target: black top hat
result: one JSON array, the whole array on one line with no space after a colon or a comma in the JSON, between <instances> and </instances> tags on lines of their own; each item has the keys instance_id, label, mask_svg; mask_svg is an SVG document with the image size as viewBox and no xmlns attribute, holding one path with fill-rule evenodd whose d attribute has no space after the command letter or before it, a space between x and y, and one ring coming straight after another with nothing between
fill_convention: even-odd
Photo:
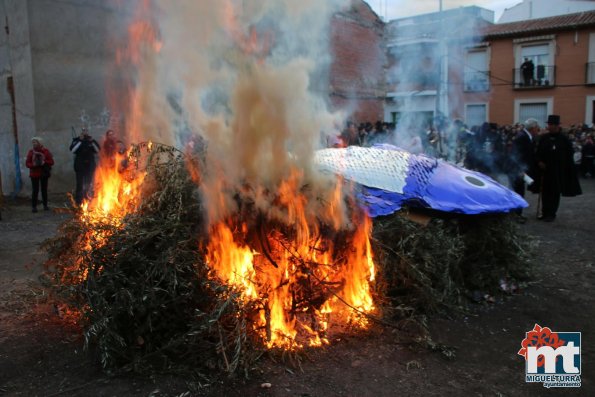
<instances>
[{"instance_id":1,"label":"black top hat","mask_svg":"<svg viewBox=\"0 0 595 397\"><path fill-rule=\"evenodd\" d=\"M560 123L560 116L558 115L549 115L547 120L547 124L559 125Z\"/></svg>"}]
</instances>

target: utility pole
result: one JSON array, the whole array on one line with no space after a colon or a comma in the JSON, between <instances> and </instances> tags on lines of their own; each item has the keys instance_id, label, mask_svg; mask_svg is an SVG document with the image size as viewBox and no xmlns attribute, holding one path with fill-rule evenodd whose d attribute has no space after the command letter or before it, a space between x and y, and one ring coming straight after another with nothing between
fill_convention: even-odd
<instances>
[{"instance_id":1,"label":"utility pole","mask_svg":"<svg viewBox=\"0 0 595 397\"><path fill-rule=\"evenodd\" d=\"M438 52L438 83L436 89L435 115L438 120L437 131L440 137L439 142L439 152L443 155L448 154L444 152L448 150L445 146L444 148L443 137L444 131L441 131L443 118L442 116L446 117L448 114L448 105L447 100L448 90L447 86L448 74L447 43L445 32L443 6L443 1L439 0L439 29L437 30Z\"/></svg>"},{"instance_id":2,"label":"utility pole","mask_svg":"<svg viewBox=\"0 0 595 397\"><path fill-rule=\"evenodd\" d=\"M448 114L447 94L448 64L444 21L443 8L443 1L439 0L439 16L438 45L438 83L436 91L436 115L442 113L444 116Z\"/></svg>"},{"instance_id":3,"label":"utility pole","mask_svg":"<svg viewBox=\"0 0 595 397\"><path fill-rule=\"evenodd\" d=\"M14 70L12 62L10 29L9 20L9 16L5 1L1 0L5 21L4 29L6 36L6 40L8 64L10 75L7 79L7 84L6 88L8 92L11 102L12 125L12 129L14 141L14 156L15 178L15 186L14 191L10 194L14 198L19 194L22 188L21 167L20 163L19 142L19 138L17 120L17 112L15 94Z\"/></svg>"}]
</instances>

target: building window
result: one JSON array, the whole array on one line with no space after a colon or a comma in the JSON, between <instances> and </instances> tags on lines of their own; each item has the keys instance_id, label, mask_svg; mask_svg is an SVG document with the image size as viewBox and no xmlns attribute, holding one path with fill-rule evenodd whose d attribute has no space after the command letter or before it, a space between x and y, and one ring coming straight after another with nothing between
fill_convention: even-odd
<instances>
[{"instance_id":1,"label":"building window","mask_svg":"<svg viewBox=\"0 0 595 397\"><path fill-rule=\"evenodd\" d=\"M419 43L414 45L395 46L389 49L389 62L394 66L390 68L387 77L388 83L396 85L401 90L408 90L410 86L420 90L436 89L439 81L439 66L437 54L437 48L435 43Z\"/></svg>"},{"instance_id":2,"label":"building window","mask_svg":"<svg viewBox=\"0 0 595 397\"><path fill-rule=\"evenodd\" d=\"M489 91L488 53L486 49L480 50L475 49L467 52L466 57L464 73L464 90L470 92L485 91Z\"/></svg>"},{"instance_id":3,"label":"building window","mask_svg":"<svg viewBox=\"0 0 595 397\"><path fill-rule=\"evenodd\" d=\"M391 117L390 122L394 124L395 126L397 123L397 112L390 112Z\"/></svg>"},{"instance_id":4,"label":"building window","mask_svg":"<svg viewBox=\"0 0 595 397\"><path fill-rule=\"evenodd\" d=\"M585 123L587 124L591 124L595 125L595 96L587 96L586 99L586 106Z\"/></svg>"},{"instance_id":5,"label":"building window","mask_svg":"<svg viewBox=\"0 0 595 397\"><path fill-rule=\"evenodd\" d=\"M586 66L586 84L595 84L595 33L590 33L589 48L588 62Z\"/></svg>"},{"instance_id":6,"label":"building window","mask_svg":"<svg viewBox=\"0 0 595 397\"><path fill-rule=\"evenodd\" d=\"M595 84L595 62L589 62L587 65L587 77L586 84L590 84L591 85Z\"/></svg>"},{"instance_id":7,"label":"building window","mask_svg":"<svg viewBox=\"0 0 595 397\"><path fill-rule=\"evenodd\" d=\"M465 107L465 122L469 127L476 126L480 126L487 121L487 104L467 104Z\"/></svg>"},{"instance_id":8,"label":"building window","mask_svg":"<svg viewBox=\"0 0 595 397\"><path fill-rule=\"evenodd\" d=\"M515 122L524 123L528 118L533 118L539 121L542 126L545 126L548 114L553 114L553 98L537 98L535 99L523 99L515 100L515 107L514 111L515 115Z\"/></svg>"},{"instance_id":9,"label":"building window","mask_svg":"<svg viewBox=\"0 0 595 397\"><path fill-rule=\"evenodd\" d=\"M515 88L548 88L554 86L555 68L553 58L553 49L552 51L553 42L521 44L516 47L516 67L514 70L514 80Z\"/></svg>"},{"instance_id":10,"label":"building window","mask_svg":"<svg viewBox=\"0 0 595 397\"><path fill-rule=\"evenodd\" d=\"M547 103L529 103L525 104L521 104L519 110L519 121L524 121L530 118L533 118L540 121L545 122L548 114L547 109Z\"/></svg>"}]
</instances>

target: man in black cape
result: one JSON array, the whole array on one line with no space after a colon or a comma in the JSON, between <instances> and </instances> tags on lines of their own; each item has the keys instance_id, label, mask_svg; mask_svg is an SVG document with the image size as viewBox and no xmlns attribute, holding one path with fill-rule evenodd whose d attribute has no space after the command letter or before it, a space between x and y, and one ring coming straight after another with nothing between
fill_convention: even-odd
<instances>
[{"instance_id":1,"label":"man in black cape","mask_svg":"<svg viewBox=\"0 0 595 397\"><path fill-rule=\"evenodd\" d=\"M538 189L542 196L542 214L539 219L550 222L555 220L560 201L560 196L570 197L582 194L577 172L573 157L573 148L569 139L561 133L560 120L560 115L549 115L547 122L549 132L541 136L539 140L536 152L536 160L538 167L538 174L532 190Z\"/></svg>"}]
</instances>

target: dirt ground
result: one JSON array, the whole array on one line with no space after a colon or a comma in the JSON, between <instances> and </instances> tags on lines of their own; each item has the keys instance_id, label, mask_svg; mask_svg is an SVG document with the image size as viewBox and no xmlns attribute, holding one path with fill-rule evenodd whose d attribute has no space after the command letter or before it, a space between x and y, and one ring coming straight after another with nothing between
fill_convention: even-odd
<instances>
[{"instance_id":1,"label":"dirt ground","mask_svg":"<svg viewBox=\"0 0 595 397\"><path fill-rule=\"evenodd\" d=\"M67 216L56 211L31 213L27 200L7 201L0 223L0 395L13 396L310 396L386 396L407 395L442 396L448 395L507 396L542 395L595 395L595 191L595 179L582 180L584 194L577 198L563 198L557 220L553 224L534 220L535 196L527 197L532 207L526 213L531 216L523 228L539 242L534 279L527 288L493 303L472 304L470 313L432 317L428 322L433 339L454 349L457 355L450 360L443 354L414 345L402 344L397 331L389 327L375 326L369 334L342 338L325 349L303 356L301 369L263 356L249 378L222 379L211 384L188 381L176 376L106 376L89 353L82 350L82 341L79 330L63 321L36 280L42 269L43 254L37 252L40 243L55 232L57 226ZM527 384L524 377L524 359L516 354L526 333L536 324L549 327L554 331L582 331L582 387L578 389L547 389L537 383ZM53 196L53 206L64 205L65 197Z\"/></svg>"}]
</instances>

